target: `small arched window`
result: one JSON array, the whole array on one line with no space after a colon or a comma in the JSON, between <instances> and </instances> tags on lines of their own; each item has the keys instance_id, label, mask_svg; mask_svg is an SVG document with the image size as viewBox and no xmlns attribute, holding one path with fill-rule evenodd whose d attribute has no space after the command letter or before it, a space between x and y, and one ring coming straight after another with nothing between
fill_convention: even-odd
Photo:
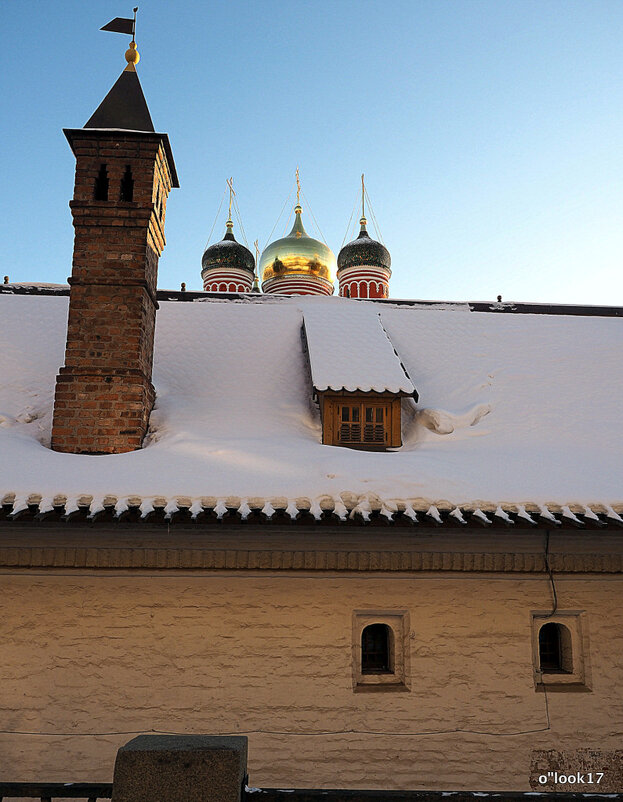
<instances>
[{"instance_id":1,"label":"small arched window","mask_svg":"<svg viewBox=\"0 0 623 802\"><path fill-rule=\"evenodd\" d=\"M120 190L120 201L130 202L133 201L134 182L130 165L126 165L126 169L121 181Z\"/></svg>"},{"instance_id":2,"label":"small arched window","mask_svg":"<svg viewBox=\"0 0 623 802\"><path fill-rule=\"evenodd\" d=\"M539 651L540 671L546 673L573 673L573 664L571 644L571 634L568 628L562 624L550 622L545 624L540 628L538 637L539 645Z\"/></svg>"},{"instance_id":3,"label":"small arched window","mask_svg":"<svg viewBox=\"0 0 623 802\"><path fill-rule=\"evenodd\" d=\"M109 182L106 164L101 164L99 172L95 180L94 187L94 200L99 201L108 201Z\"/></svg>"},{"instance_id":4,"label":"small arched window","mask_svg":"<svg viewBox=\"0 0 623 802\"><path fill-rule=\"evenodd\" d=\"M362 632L361 639L361 674L393 673L392 646L392 632L389 626L385 624L377 623L365 627Z\"/></svg>"}]
</instances>

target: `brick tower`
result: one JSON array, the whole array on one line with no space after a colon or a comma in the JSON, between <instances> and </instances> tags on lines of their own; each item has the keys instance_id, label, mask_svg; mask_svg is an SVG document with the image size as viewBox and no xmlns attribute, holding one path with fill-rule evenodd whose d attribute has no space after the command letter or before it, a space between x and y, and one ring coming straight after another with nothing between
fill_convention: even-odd
<instances>
[{"instance_id":1,"label":"brick tower","mask_svg":"<svg viewBox=\"0 0 623 802\"><path fill-rule=\"evenodd\" d=\"M57 375L51 448L64 452L98 454L127 452L141 447L156 393L151 382L156 308L157 263L165 244L164 223L167 196L171 188L179 186L168 135L155 132L135 68L139 58L134 41L126 53L127 67L83 128L63 130L76 158L75 189L71 207L75 232L65 363Z\"/></svg>"}]
</instances>

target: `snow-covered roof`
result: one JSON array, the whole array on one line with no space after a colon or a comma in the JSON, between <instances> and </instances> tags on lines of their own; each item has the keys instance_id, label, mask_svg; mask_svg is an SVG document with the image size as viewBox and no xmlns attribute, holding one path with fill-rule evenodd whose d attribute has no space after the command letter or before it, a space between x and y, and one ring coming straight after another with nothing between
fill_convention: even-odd
<instances>
[{"instance_id":1,"label":"snow-covered roof","mask_svg":"<svg viewBox=\"0 0 623 802\"><path fill-rule=\"evenodd\" d=\"M83 498L97 511L107 499L123 509L129 498L148 511L153 504L174 504L182 497L197 511L202 505L237 504L242 508L335 509L341 516L345 509L424 510L482 510L503 515L525 511L602 514L616 520L623 511L623 429L621 419L623 321L616 317L512 314L472 312L467 304L442 307L353 301L336 297L260 297L223 300L207 296L188 303L161 301L157 315L154 374L157 397L144 449L123 455L89 456L58 453L49 450L55 377L64 359L68 297L0 293L0 499L14 500L17 508L36 497L43 512L62 496L70 508ZM378 327L379 313L385 330L419 392L419 403L403 397L403 448L393 452L369 452L322 445L319 412L311 402L311 390L301 335L302 322L327 320L327 331L342 328L345 343L356 333L350 326ZM336 367L348 356L335 342Z\"/></svg>"},{"instance_id":2,"label":"snow-covered roof","mask_svg":"<svg viewBox=\"0 0 623 802\"><path fill-rule=\"evenodd\" d=\"M413 395L415 391L413 384L407 375L382 324L379 313L371 315L366 305L352 303L341 305L339 312L328 304L308 304L304 310L303 321L313 386L316 391L341 390Z\"/></svg>"}]
</instances>

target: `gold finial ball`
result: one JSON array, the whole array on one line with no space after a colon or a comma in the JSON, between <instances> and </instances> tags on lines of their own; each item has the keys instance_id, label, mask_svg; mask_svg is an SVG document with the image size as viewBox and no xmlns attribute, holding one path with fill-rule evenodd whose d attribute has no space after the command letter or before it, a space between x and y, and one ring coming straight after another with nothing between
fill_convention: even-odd
<instances>
[{"instance_id":1,"label":"gold finial ball","mask_svg":"<svg viewBox=\"0 0 623 802\"><path fill-rule=\"evenodd\" d=\"M126 51L125 56L126 61L130 64L136 65L140 59L140 55L136 48L136 44L133 40L130 44L129 49Z\"/></svg>"}]
</instances>

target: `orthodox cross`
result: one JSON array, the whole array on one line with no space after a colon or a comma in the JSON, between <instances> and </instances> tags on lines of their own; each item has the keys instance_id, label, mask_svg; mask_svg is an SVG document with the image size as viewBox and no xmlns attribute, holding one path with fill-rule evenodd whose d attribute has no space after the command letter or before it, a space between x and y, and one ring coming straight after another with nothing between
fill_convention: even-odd
<instances>
[{"instance_id":1,"label":"orthodox cross","mask_svg":"<svg viewBox=\"0 0 623 802\"><path fill-rule=\"evenodd\" d=\"M364 178L364 174L361 175L362 191L362 218L365 218L365 189Z\"/></svg>"},{"instance_id":2,"label":"orthodox cross","mask_svg":"<svg viewBox=\"0 0 623 802\"><path fill-rule=\"evenodd\" d=\"M229 188L229 205L228 220L231 221L232 203L233 198L236 194L233 188L233 177L230 177L226 182Z\"/></svg>"}]
</instances>

